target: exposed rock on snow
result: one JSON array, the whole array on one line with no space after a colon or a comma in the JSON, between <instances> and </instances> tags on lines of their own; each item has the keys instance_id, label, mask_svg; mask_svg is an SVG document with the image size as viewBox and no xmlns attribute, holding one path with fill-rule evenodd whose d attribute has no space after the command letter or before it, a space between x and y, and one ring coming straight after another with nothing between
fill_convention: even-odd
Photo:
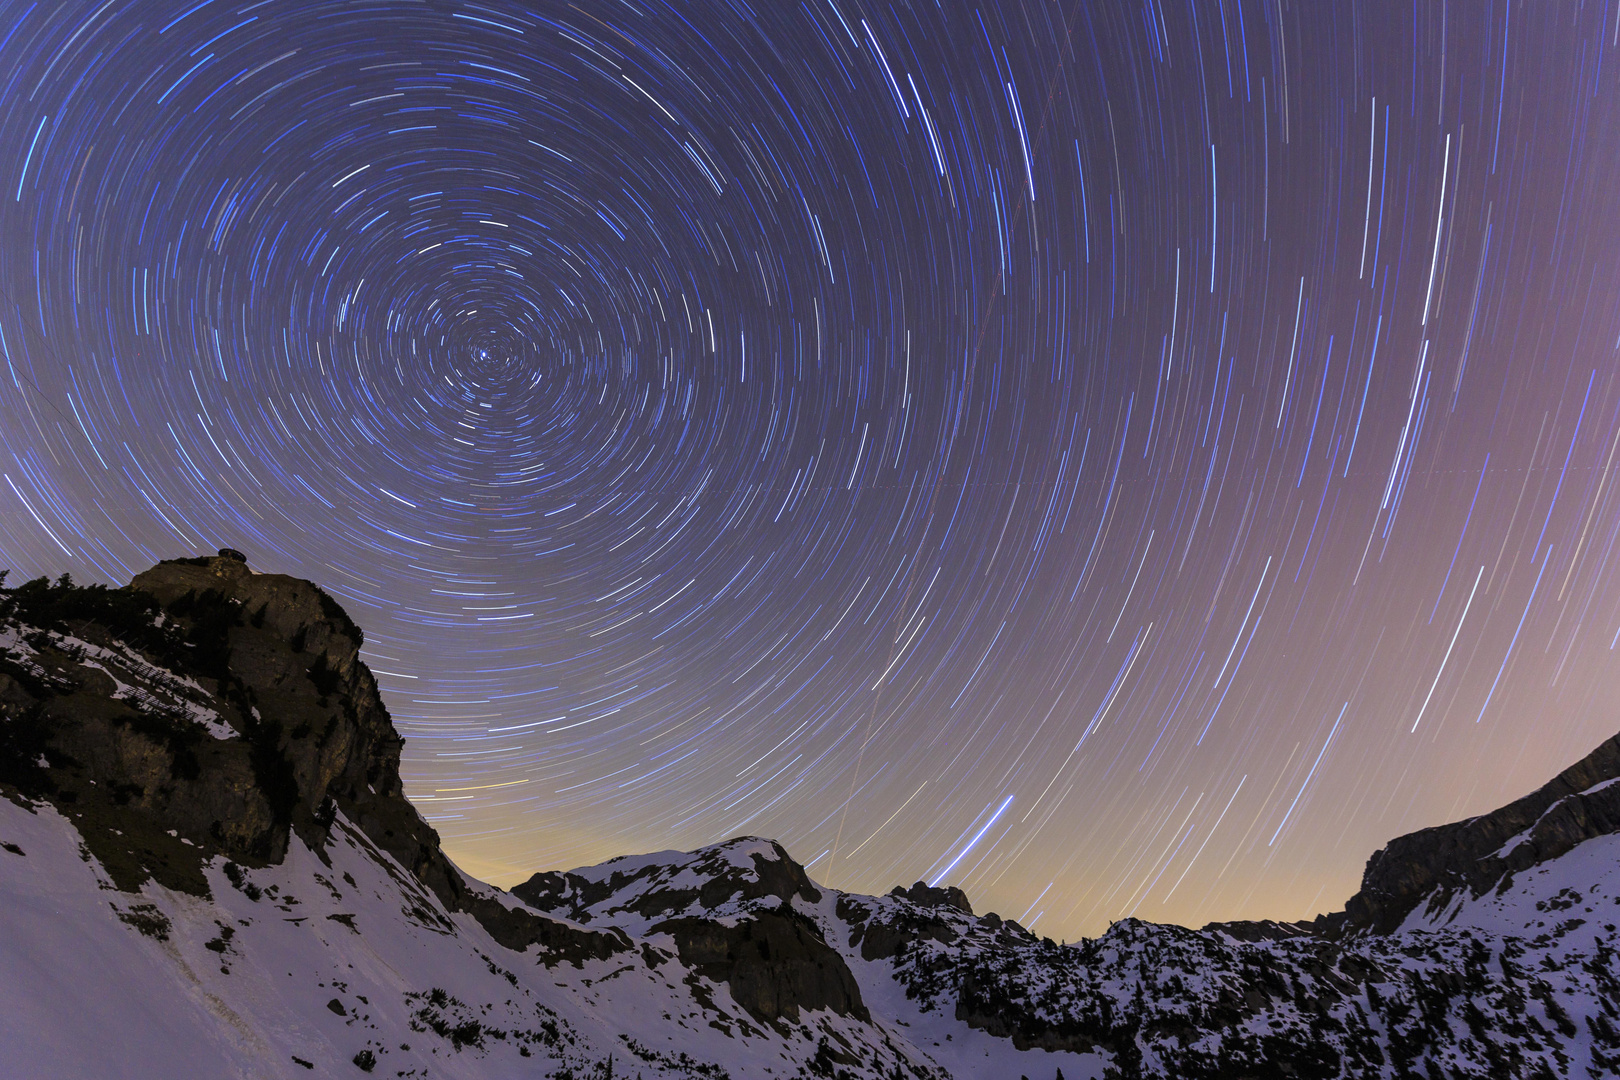
<instances>
[{"instance_id":1,"label":"exposed rock on snow","mask_svg":"<svg viewBox=\"0 0 1620 1080\"><path fill-rule=\"evenodd\" d=\"M120 888L136 888L150 877L172 889L207 897L210 887L200 868L213 855L252 867L281 862L293 831L318 851L338 810L402 869L410 890L427 889L449 912L469 912L509 949L539 944L562 959L604 957L628 947L622 935L601 934L500 904L469 884L441 852L437 835L404 797L398 772L402 740L359 653L364 635L329 595L308 581L252 571L238 552L216 557L163 561L118 591L34 581L9 593L9 636L31 649L23 658L11 647L0 659L0 702L18 735L39 743L48 769L19 768L13 781L26 793L47 797L74 821L90 848ZM197 727L201 715L242 738L206 739ZM122 656L117 678L105 668Z\"/></svg>"},{"instance_id":2,"label":"exposed rock on snow","mask_svg":"<svg viewBox=\"0 0 1620 1080\"><path fill-rule=\"evenodd\" d=\"M995 914L977 915L962 890L917 884L874 898L818 887L777 842L746 836L688 853L666 851L535 876L507 893L463 876L400 789L398 736L359 653L362 634L328 595L305 581L253 572L239 553L162 563L121 591L38 581L0 594L0 991L0 1042L9 1076L380 1075L454 1077L870 1078L1403 1077L1613 1076L1620 1072L1620 736L1535 793L1488 815L1398 838L1374 856L1347 911L1308 922L1232 922L1195 930L1123 920L1097 939L1061 946Z\"/></svg>"},{"instance_id":3,"label":"exposed rock on snow","mask_svg":"<svg viewBox=\"0 0 1620 1080\"><path fill-rule=\"evenodd\" d=\"M644 936L670 935L681 962L712 982L727 984L733 999L758 1021L798 1021L800 1009L828 1009L839 1015L870 1019L856 982L842 956L827 943L818 925L791 905L795 897L816 905L823 897L798 864L774 841L744 837L689 854L672 852L613 860L599 867L565 873L540 873L512 889L514 895L543 910L564 914L583 923L607 921Z\"/></svg>"},{"instance_id":4,"label":"exposed rock on snow","mask_svg":"<svg viewBox=\"0 0 1620 1080\"><path fill-rule=\"evenodd\" d=\"M1620 830L1620 784L1620 735L1616 735L1536 791L1487 814L1398 837L1368 859L1361 890L1346 903L1346 928L1388 933L1401 925L1421 904L1442 911L1455 895L1465 892L1476 898L1527 869L1569 852L1582 842Z\"/></svg>"}]
</instances>

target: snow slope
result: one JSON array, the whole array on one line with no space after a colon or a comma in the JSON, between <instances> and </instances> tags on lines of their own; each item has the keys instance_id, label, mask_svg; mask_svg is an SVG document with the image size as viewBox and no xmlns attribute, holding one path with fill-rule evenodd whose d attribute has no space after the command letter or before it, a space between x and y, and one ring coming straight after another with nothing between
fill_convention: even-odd
<instances>
[{"instance_id":1,"label":"snow slope","mask_svg":"<svg viewBox=\"0 0 1620 1080\"><path fill-rule=\"evenodd\" d=\"M795 871L778 845L749 838L699 851L633 857L568 875L610 889L591 903L547 914L590 928L619 927L634 946L606 960L560 961L539 947L510 951L467 913L453 912L340 815L322 852L293 837L283 863L248 871L215 857L207 867L209 899L147 883L137 894L118 890L84 850L74 824L49 805L0 801L0 1041L9 1078L360 1075L368 1052L379 1075L454 1077L606 1076L609 1069L646 1076L783 1077L818 1075L998 1077L1223 1076L1288 1061L1301 1076L1423 1076L1431 1060L1447 1076L1615 1076L1620 836L1598 837L1519 876L1505 888L1412 917L1396 934L1242 942L1228 934L1122 921L1101 938L1059 947L1000 920L891 897L853 897L812 885L820 897L726 894L710 905L694 892ZM667 922L696 918L732 926L786 906L811 921L850 967L871 1020L807 1010L793 1022L760 1020L735 1002L728 987L683 965ZM902 926L895 955L865 958L860 944L880 926ZM482 885L484 894L521 909L521 900ZM933 928L906 936L907 919Z\"/></svg>"},{"instance_id":2,"label":"snow slope","mask_svg":"<svg viewBox=\"0 0 1620 1080\"><path fill-rule=\"evenodd\" d=\"M652 945L626 956L575 964L503 948L469 915L451 913L351 825L339 820L327 850L316 854L295 838L282 865L227 874L222 860L209 867L210 900L150 885L137 894L120 892L83 857L74 826L48 805L30 810L0 801L0 909L6 912L0 947L0 1037L7 1078L119 1077L360 1075L354 1059L371 1053L378 1074L468 1078L606 1075L608 1058L645 1076L801 1076L823 1038L836 1053L860 1055L860 1075L939 1075L926 1057L883 1039L884 1027L830 1014L806 1014L792 1027L758 1024L729 1002L723 986L695 992L681 963Z\"/></svg>"},{"instance_id":3,"label":"snow slope","mask_svg":"<svg viewBox=\"0 0 1620 1080\"><path fill-rule=\"evenodd\" d=\"M0 591L0 1077L7 1079L359 1076L608 1080L611 1076L849 1080L1054 1080L1261 1077L1620 1077L1620 736L1533 793L1491 814L1401 837L1376 854L1346 912L1307 924L1221 924L1198 930L1123 920L1099 938L1060 946L994 914L976 915L961 892L916 886L876 898L817 886L776 842L746 836L688 853L664 851L533 878L507 893L461 875L400 789L398 736L359 656L360 630L316 587L223 558L164 562L124 590L84 590L63 582Z\"/></svg>"}]
</instances>

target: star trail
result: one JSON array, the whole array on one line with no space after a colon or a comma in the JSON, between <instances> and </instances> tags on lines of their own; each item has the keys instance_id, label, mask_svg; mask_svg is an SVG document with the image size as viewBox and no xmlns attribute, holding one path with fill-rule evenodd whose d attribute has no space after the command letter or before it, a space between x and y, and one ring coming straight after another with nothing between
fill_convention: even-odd
<instances>
[{"instance_id":1,"label":"star trail","mask_svg":"<svg viewBox=\"0 0 1620 1080\"><path fill-rule=\"evenodd\" d=\"M1394 834L1488 809L1528 790L1614 732L1620 695L1620 208L1620 7L1605 3L951 2L647 3L0 1L0 566L119 583L158 559L240 547L256 568L317 580L354 614L405 745L406 789L467 869L504 885L539 870L752 833L779 838L819 881L859 891L936 880L1056 938L1094 932L1125 914L1168 921L1307 916L1342 904L1369 853Z\"/></svg>"}]
</instances>

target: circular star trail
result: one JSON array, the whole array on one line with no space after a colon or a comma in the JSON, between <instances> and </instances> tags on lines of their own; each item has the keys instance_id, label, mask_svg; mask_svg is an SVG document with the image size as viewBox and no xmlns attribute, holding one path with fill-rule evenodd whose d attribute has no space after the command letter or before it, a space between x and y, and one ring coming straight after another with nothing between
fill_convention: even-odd
<instances>
[{"instance_id":1,"label":"circular star trail","mask_svg":"<svg viewBox=\"0 0 1620 1080\"><path fill-rule=\"evenodd\" d=\"M257 568L316 579L354 613L406 745L407 789L465 867L503 883L544 868L752 833L780 837L820 881L866 891L926 877L1058 937L1128 914L1168 920L1311 915L1353 892L1363 858L1392 834L1489 808L1532 787L1614 731L1620 520L1620 219L1610 193L1620 160L1620 74L1611 4L1555 12L1508 4L1050 3L806 3L128 2L8 3L0 6L0 556L15 572L120 581L157 559L237 546Z\"/></svg>"}]
</instances>

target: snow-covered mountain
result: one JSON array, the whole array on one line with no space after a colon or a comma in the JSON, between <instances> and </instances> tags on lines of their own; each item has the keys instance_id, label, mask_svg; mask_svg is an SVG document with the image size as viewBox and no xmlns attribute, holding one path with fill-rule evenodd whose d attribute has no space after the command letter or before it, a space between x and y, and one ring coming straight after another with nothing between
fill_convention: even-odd
<instances>
[{"instance_id":1,"label":"snow-covered mountain","mask_svg":"<svg viewBox=\"0 0 1620 1080\"><path fill-rule=\"evenodd\" d=\"M626 857L569 873L544 872L506 893L460 874L400 790L398 737L358 652L361 631L313 584L254 572L233 552L219 557L161 563L120 591L37 581L0 595L0 1076L9 1078L362 1075L417 1077L753 1077L900 1078L1611 1076L1620 1074L1620 736L1534 793L1491 814L1399 838L1374 856L1346 911L1307 923L1229 923L1196 930L1124 920L1097 939L1061 946L994 914L976 915L961 891L917 885L876 898L818 887L776 842L746 836L701 850Z\"/></svg>"}]
</instances>

